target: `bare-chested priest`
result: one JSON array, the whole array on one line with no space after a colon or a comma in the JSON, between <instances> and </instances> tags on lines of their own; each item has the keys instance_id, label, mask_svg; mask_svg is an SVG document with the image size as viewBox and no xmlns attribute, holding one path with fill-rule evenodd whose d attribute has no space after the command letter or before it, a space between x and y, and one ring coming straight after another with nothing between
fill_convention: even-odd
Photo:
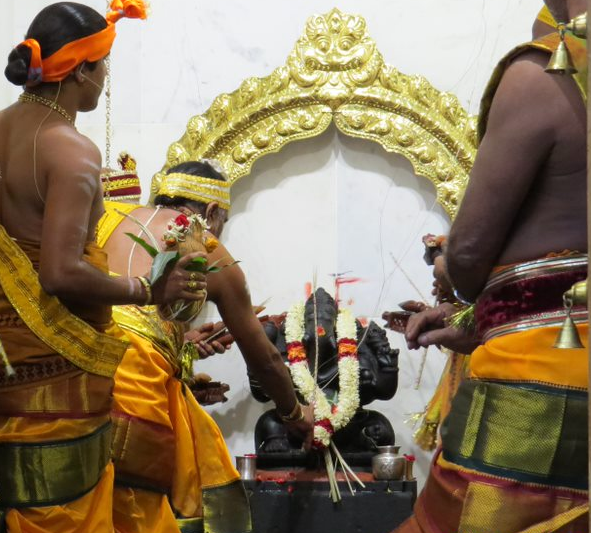
<instances>
[{"instance_id":1,"label":"bare-chested priest","mask_svg":"<svg viewBox=\"0 0 591 533\"><path fill-rule=\"evenodd\" d=\"M130 346L115 376L113 420L116 428L113 450L117 485L115 492L114 516L116 527L127 533L162 531L246 533L252 529L246 495L217 425L197 403L190 390L192 374L191 342L183 344L183 323L162 320L155 309L118 306L114 308L115 321L129 334ZM125 213L141 221L163 247L172 246L181 252L207 247L209 263L229 267L207 275L207 299L215 303L229 331L235 338L249 369L257 378L273 400L286 425L310 443L313 429L312 408L299 405L289 374L276 348L267 338L253 310L244 275L225 247L217 241L227 220L230 203L230 184L211 161L185 162L173 168L164 176L156 198L157 203L168 207L152 208L112 201L106 202L106 214L99 225L98 239L109 253L111 270L119 273L140 274L150 267L150 256L131 241L127 233L141 233L136 225Z\"/></svg>"},{"instance_id":2,"label":"bare-chested priest","mask_svg":"<svg viewBox=\"0 0 591 533\"><path fill-rule=\"evenodd\" d=\"M472 352L469 378L460 387L441 430L441 446L436 455L429 477L415 507L415 515L396 531L401 533L420 532L502 533L527 532L588 532L588 451L587 416L588 358L586 349L553 349L565 315L561 296L571 285L587 277L586 112L586 42L567 33L566 43L578 72L573 76L545 70L551 55L561 40L554 21L565 22L586 11L585 0L546 0L547 8L534 27L534 40L513 50L500 62L483 97L479 122L481 143L462 205L453 224L446 253L447 275L458 300L468 306L474 301L479 346ZM420 313L410 320L406 333L410 348L442 341L453 347L463 340L443 321L450 314L449 305ZM587 344L588 320L585 308L572 310L582 341Z\"/></svg>"},{"instance_id":3,"label":"bare-chested priest","mask_svg":"<svg viewBox=\"0 0 591 533\"><path fill-rule=\"evenodd\" d=\"M24 40L11 52L5 74L11 83L25 88L18 101L0 113L0 339L4 348L0 365L0 530L12 533L112 533L113 468L110 462L111 426L110 422L113 376L127 346L112 327L111 304L162 303L202 298L188 286L190 275L183 266L194 257L188 256L152 287L146 279L125 277L113 278L107 274L106 256L94 243L96 225L103 212L102 190L99 178L102 157L94 144L75 130L76 114L96 108L106 72L104 61L115 39L115 23L122 17L146 18L142 0L117 0L106 18L85 5L64 1L46 7L34 19ZM196 290L205 288L204 279L194 280Z\"/></svg>"}]
</instances>

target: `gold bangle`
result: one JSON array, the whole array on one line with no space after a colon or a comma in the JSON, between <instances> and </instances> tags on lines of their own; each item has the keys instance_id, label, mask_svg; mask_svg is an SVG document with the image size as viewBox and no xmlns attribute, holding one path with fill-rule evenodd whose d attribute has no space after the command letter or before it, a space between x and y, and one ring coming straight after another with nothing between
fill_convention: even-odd
<instances>
[{"instance_id":1,"label":"gold bangle","mask_svg":"<svg viewBox=\"0 0 591 533\"><path fill-rule=\"evenodd\" d=\"M140 277L137 277L141 284L144 288L146 293L146 300L143 305L149 305L153 303L153 297L152 288L150 282L146 277Z\"/></svg>"},{"instance_id":2,"label":"gold bangle","mask_svg":"<svg viewBox=\"0 0 591 533\"><path fill-rule=\"evenodd\" d=\"M283 422L290 422L299 421L303 420L305 416L301 404L298 400L293 410L287 415L283 415L278 412L279 416Z\"/></svg>"}]
</instances>

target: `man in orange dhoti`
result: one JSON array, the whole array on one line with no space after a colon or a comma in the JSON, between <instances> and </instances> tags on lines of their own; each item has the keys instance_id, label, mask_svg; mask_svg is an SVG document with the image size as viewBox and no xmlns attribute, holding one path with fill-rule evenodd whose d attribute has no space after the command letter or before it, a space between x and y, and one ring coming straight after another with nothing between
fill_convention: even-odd
<instances>
[{"instance_id":1,"label":"man in orange dhoti","mask_svg":"<svg viewBox=\"0 0 591 533\"><path fill-rule=\"evenodd\" d=\"M41 11L28 30L27 39L11 52L5 74L12 83L26 86L19 102L0 112L0 403L0 530L12 533L113 533L112 514L113 468L110 462L111 426L110 422L113 376L128 343L111 322L111 304L121 303L174 302L180 298L195 299L196 295L187 291L188 273L181 262L153 288L144 280L129 278L112 279L107 273L106 255L93 242L95 228L102 211L102 193L99 180L100 156L96 147L74 129L75 113L96 108L105 74L104 58L109 52L115 36L115 21L124 16L144 17L143 6L139 1L116 0L106 19L89 7L69 2L54 4Z\"/></svg>"},{"instance_id":2,"label":"man in orange dhoti","mask_svg":"<svg viewBox=\"0 0 591 533\"><path fill-rule=\"evenodd\" d=\"M565 315L561 296L571 285L587 277L586 200L586 43L570 34L564 38L578 72L572 77L544 70L552 53L558 48L561 38L548 11L544 10L535 31L545 30L550 34L536 33L535 40L517 48L501 60L486 91L479 116L480 147L462 205L452 227L446 256L447 274L459 302L472 307L481 344L470 356L469 378L461 384L441 431L441 442L428 479L415 507L415 516L400 527L397 532L448 533L582 533L588 531L588 450L587 417L588 360L586 349L553 349ZM444 319L451 314L449 303L411 318L406 333L410 347L458 341L457 335ZM578 0L546 0L557 20L566 21L585 10L586 3ZM587 310L578 308L571 313L585 344L588 334Z\"/></svg>"}]
</instances>

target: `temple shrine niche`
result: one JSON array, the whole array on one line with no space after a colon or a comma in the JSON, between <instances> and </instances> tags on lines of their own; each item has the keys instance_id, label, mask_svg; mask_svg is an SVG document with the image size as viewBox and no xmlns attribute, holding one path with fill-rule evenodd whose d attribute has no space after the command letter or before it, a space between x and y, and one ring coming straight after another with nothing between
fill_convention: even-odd
<instances>
[{"instance_id":1,"label":"temple shrine niche","mask_svg":"<svg viewBox=\"0 0 591 533\"><path fill-rule=\"evenodd\" d=\"M476 117L469 115L454 94L437 90L421 75L407 75L385 62L361 15L346 14L335 8L328 13L311 16L285 63L265 77L248 77L235 91L218 95L205 113L191 117L181 138L171 144L162 169L152 179L152 196L166 170L185 161L207 158L219 160L232 183L249 176L255 162L295 141L318 137L333 123L341 134L378 143L388 153L400 154L410 162L416 175L427 178L435 187L437 200L451 219L455 216L477 150ZM407 476L392 480L376 480L371 474L371 462L379 447L395 444L395 427L403 420L389 420L377 411L363 408L374 400L393 400L398 386L398 352L390 347L383 328L373 322L363 325L356 320L355 339L358 345L359 375L359 406L349 423L334 434L334 443L365 484L366 489L357 489L354 499L341 476L336 478L342 494L342 505L334 506L328 496L331 491L318 453L302 453L298 440L288 436L272 410L262 415L256 424L254 442L258 463L256 478L244 482L250 494L256 531L281 531L284 516L299 516L297 524L290 524L289 532L358 531L381 533L389 531L410 515L416 492L416 481ZM323 334L311 322L312 311L310 301L306 307L303 339L311 370L318 364L317 383L326 396L336 399L340 390L335 319L339 311L338 303L323 289L316 290L316 316ZM264 331L286 359L288 350L285 335L285 315L269 317ZM253 397L262 402L268 400L253 379L249 380Z\"/></svg>"}]
</instances>

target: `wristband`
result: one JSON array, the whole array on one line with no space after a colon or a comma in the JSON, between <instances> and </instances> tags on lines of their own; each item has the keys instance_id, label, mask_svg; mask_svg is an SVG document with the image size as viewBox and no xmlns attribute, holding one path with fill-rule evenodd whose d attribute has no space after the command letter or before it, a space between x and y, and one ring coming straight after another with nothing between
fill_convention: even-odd
<instances>
[{"instance_id":1,"label":"wristband","mask_svg":"<svg viewBox=\"0 0 591 533\"><path fill-rule=\"evenodd\" d=\"M145 277L137 277L141 284L144 288L146 293L146 300L143 305L149 305L153 303L153 297L152 288L149 280Z\"/></svg>"},{"instance_id":2,"label":"wristband","mask_svg":"<svg viewBox=\"0 0 591 533\"><path fill-rule=\"evenodd\" d=\"M461 296L457 290L458 289L453 288L453 295L458 302L464 305L468 306L472 306L474 303L467 300Z\"/></svg>"},{"instance_id":3,"label":"wristband","mask_svg":"<svg viewBox=\"0 0 591 533\"><path fill-rule=\"evenodd\" d=\"M305 416L302 407L299 401L297 401L295 406L291 413L287 415L283 415L277 411L280 417L283 422L292 422L304 420Z\"/></svg>"}]
</instances>

